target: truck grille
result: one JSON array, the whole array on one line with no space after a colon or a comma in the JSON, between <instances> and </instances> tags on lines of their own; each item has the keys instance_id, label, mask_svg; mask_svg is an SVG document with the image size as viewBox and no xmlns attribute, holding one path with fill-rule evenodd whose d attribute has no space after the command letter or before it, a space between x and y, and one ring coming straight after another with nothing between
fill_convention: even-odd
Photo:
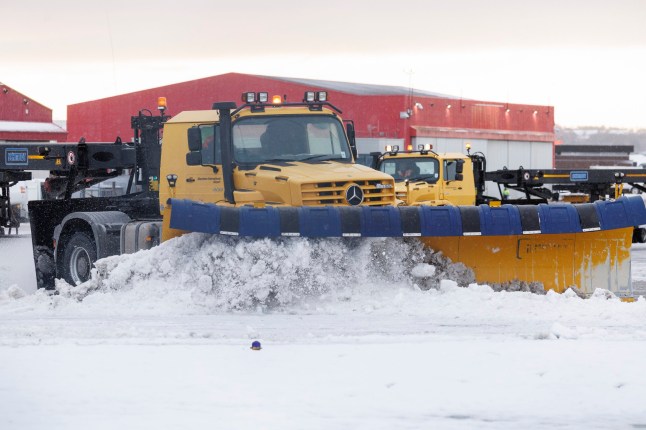
<instances>
[{"instance_id":1,"label":"truck grille","mask_svg":"<svg viewBox=\"0 0 646 430\"><path fill-rule=\"evenodd\" d=\"M345 198L345 191L350 185L355 184L361 188L364 194L364 198L363 205L377 206L394 205L394 185L390 182L386 180L366 180L362 181L350 181L311 183L306 183L302 185L302 202L303 206L340 205L349 205Z\"/></svg>"}]
</instances>

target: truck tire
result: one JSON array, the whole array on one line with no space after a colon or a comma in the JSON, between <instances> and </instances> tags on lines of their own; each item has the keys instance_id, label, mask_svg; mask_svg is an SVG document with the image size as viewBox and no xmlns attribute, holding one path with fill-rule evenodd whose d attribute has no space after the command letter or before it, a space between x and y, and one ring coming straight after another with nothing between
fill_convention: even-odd
<instances>
[{"instance_id":1,"label":"truck tire","mask_svg":"<svg viewBox=\"0 0 646 430\"><path fill-rule=\"evenodd\" d=\"M95 261L97 260L97 252L95 242L85 233L77 232L72 235L65 245L62 254L62 272L64 280L74 286L81 284L91 278L91 270Z\"/></svg>"},{"instance_id":2,"label":"truck tire","mask_svg":"<svg viewBox=\"0 0 646 430\"><path fill-rule=\"evenodd\" d=\"M634 229L633 236L633 243L646 243L646 228L642 227L638 227Z\"/></svg>"}]
</instances>

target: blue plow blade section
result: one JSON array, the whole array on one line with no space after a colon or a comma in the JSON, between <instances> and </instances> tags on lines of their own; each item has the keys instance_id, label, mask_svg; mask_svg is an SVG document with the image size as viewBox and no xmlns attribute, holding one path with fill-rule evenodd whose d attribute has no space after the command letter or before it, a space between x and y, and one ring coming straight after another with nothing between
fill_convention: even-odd
<instances>
[{"instance_id":1,"label":"blue plow blade section","mask_svg":"<svg viewBox=\"0 0 646 430\"><path fill-rule=\"evenodd\" d=\"M608 230L638 226L646 223L646 207L642 198L638 196L626 196L613 201L600 201L582 204L545 204L521 206L504 205L500 207L480 206L419 206L381 207L359 206L288 207L272 206L258 207L248 206L232 207L181 199L169 199L168 203L171 207L170 228L184 231L260 238L266 237L294 236L320 238L325 237L412 237L503 236L537 234L561 234Z\"/></svg>"}]
</instances>

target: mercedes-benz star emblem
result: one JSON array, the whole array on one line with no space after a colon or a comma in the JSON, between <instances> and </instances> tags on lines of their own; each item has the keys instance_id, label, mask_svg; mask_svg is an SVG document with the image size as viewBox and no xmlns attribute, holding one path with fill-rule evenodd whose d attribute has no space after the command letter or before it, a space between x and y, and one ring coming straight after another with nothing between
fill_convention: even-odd
<instances>
[{"instance_id":1,"label":"mercedes-benz star emblem","mask_svg":"<svg viewBox=\"0 0 646 430\"><path fill-rule=\"evenodd\" d=\"M354 206L359 205L363 202L364 198L364 194L361 188L357 185L352 185L348 187L345 193L345 198L349 204Z\"/></svg>"}]
</instances>

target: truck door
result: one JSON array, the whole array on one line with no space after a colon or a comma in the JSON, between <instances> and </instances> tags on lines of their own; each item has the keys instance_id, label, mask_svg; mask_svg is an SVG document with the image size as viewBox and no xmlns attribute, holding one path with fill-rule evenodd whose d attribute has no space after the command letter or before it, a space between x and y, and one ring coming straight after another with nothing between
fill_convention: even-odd
<instances>
[{"instance_id":1,"label":"truck door","mask_svg":"<svg viewBox=\"0 0 646 430\"><path fill-rule=\"evenodd\" d=\"M207 202L215 202L223 199L224 188L222 172L222 160L221 155L219 125L207 124L203 124L199 126L202 144L201 147L201 166L192 166L188 169L185 187L185 192L182 194L184 198L191 198Z\"/></svg>"},{"instance_id":2,"label":"truck door","mask_svg":"<svg viewBox=\"0 0 646 430\"><path fill-rule=\"evenodd\" d=\"M443 183L444 199L449 201L455 205L474 205L473 186L469 187L465 186L463 179L463 169L464 161L461 159L445 159L443 162Z\"/></svg>"}]
</instances>

